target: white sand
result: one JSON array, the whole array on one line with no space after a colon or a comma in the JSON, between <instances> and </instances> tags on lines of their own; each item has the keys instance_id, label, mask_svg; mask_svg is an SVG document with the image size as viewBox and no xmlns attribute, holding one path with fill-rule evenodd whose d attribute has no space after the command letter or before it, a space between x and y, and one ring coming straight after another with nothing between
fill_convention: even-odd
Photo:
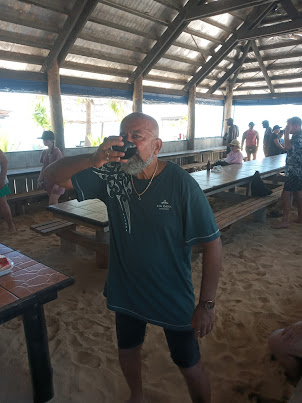
<instances>
[{"instance_id":1,"label":"white sand","mask_svg":"<svg viewBox=\"0 0 302 403\"><path fill-rule=\"evenodd\" d=\"M217 299L217 320L214 332L200 342L203 360L210 375L213 392L213 403L282 402L289 398L293 388L287 381L280 366L271 360L267 347L267 338L272 331L302 318L302 285L301 256L302 226L295 224L287 229L274 230L269 227L274 220L269 218L265 224L257 224L248 219L235 224L228 232L223 233L224 261ZM105 403L122 402L129 394L118 363L113 313L107 310L102 294L106 273L95 266L94 254L89 252L68 256L60 251L59 240L55 235L43 237L29 230L29 224L52 220L51 214L45 212L15 218L18 231L15 235L8 233L0 221L0 241L50 266L74 277L75 285L59 292L58 299L45 306L51 358L54 374L55 396L51 403ZM143 353L143 372L147 401L151 403L189 403L190 399L180 373L171 360L162 330L155 326L149 326ZM0 335L0 403L26 403L31 401L31 390L22 320L18 318L2 325ZM201 256L193 264L193 277L197 296L201 275Z\"/></svg>"}]
</instances>

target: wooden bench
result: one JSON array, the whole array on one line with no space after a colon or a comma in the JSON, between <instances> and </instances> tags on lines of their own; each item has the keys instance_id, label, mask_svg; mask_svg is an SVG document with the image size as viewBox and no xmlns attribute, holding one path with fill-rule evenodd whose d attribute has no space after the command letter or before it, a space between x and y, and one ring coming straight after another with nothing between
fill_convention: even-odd
<instances>
[{"instance_id":1,"label":"wooden bench","mask_svg":"<svg viewBox=\"0 0 302 403\"><path fill-rule=\"evenodd\" d=\"M30 229L34 231L43 236L47 236L53 234L57 234L57 235L62 231L70 230L74 230L76 227L76 225L70 222L61 219L58 219L51 221L37 224L30 226Z\"/></svg>"},{"instance_id":2,"label":"wooden bench","mask_svg":"<svg viewBox=\"0 0 302 403\"><path fill-rule=\"evenodd\" d=\"M26 210L26 208L29 204L47 202L48 200L48 193L44 190L33 190L31 191L14 194L13 193L7 196L7 200L9 205L10 205L12 211L12 215L16 215L25 214Z\"/></svg>"},{"instance_id":3,"label":"wooden bench","mask_svg":"<svg viewBox=\"0 0 302 403\"><path fill-rule=\"evenodd\" d=\"M262 197L251 197L235 205L219 211L214 214L219 229L221 230L236 222L237 221L261 210L277 201L281 196L283 189L283 185L274 189L272 194L268 196Z\"/></svg>"}]
</instances>

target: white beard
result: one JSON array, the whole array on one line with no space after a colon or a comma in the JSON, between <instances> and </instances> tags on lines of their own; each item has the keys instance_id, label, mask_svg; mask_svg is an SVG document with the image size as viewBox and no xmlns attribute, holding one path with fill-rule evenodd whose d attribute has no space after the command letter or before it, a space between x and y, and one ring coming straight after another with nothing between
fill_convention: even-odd
<instances>
[{"instance_id":1,"label":"white beard","mask_svg":"<svg viewBox=\"0 0 302 403\"><path fill-rule=\"evenodd\" d=\"M121 170L127 174L132 175L137 175L140 173L152 163L154 156L154 152L152 152L152 153L148 158L146 161L143 161L139 155L140 154L136 154L132 157L125 163L121 163Z\"/></svg>"}]
</instances>

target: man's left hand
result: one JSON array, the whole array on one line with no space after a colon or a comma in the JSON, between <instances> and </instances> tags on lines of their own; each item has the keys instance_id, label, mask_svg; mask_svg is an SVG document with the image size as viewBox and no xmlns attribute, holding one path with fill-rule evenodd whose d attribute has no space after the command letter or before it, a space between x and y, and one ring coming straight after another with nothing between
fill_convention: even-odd
<instances>
[{"instance_id":1,"label":"man's left hand","mask_svg":"<svg viewBox=\"0 0 302 403\"><path fill-rule=\"evenodd\" d=\"M194 312L192 322L192 328L194 328L194 337L196 338L200 337L200 338L205 336L210 333L213 329L215 320L215 308L214 308L210 310L206 310L204 306L198 304L195 309Z\"/></svg>"}]
</instances>

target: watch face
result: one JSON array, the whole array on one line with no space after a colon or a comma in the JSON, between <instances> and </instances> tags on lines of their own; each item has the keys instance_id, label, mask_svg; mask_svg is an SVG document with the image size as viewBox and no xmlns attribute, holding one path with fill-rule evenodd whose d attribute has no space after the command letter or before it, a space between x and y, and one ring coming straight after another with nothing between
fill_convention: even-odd
<instances>
[{"instance_id":1,"label":"watch face","mask_svg":"<svg viewBox=\"0 0 302 403\"><path fill-rule=\"evenodd\" d=\"M214 308L215 304L215 302L211 301L206 301L204 306L206 310L210 310Z\"/></svg>"}]
</instances>

